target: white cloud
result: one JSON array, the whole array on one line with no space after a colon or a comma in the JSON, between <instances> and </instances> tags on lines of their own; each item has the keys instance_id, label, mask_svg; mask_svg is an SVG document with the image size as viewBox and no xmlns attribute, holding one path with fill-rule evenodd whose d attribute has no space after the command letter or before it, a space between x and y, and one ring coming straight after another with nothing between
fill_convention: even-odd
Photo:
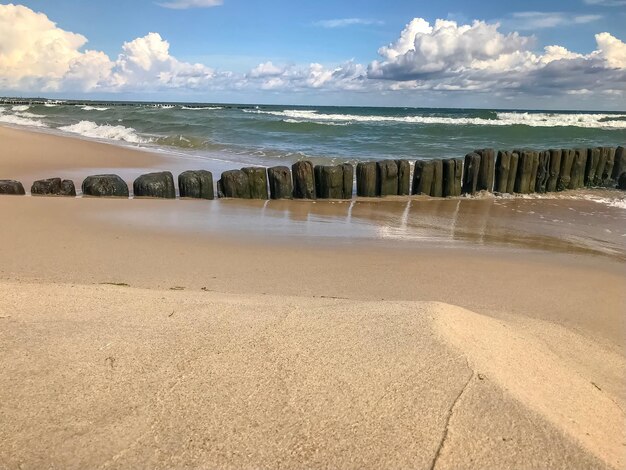
<instances>
[{"instance_id":1,"label":"white cloud","mask_svg":"<svg viewBox=\"0 0 626 470\"><path fill-rule=\"evenodd\" d=\"M608 33L604 32L595 36L598 47L597 54L604 59L609 67L620 69L626 69L626 44Z\"/></svg>"},{"instance_id":2,"label":"white cloud","mask_svg":"<svg viewBox=\"0 0 626 470\"><path fill-rule=\"evenodd\" d=\"M202 8L207 8L211 7L220 6L223 4L223 0L173 0L175 1L168 2L158 3L160 6L171 9L179 9Z\"/></svg>"},{"instance_id":3,"label":"white cloud","mask_svg":"<svg viewBox=\"0 0 626 470\"><path fill-rule=\"evenodd\" d=\"M339 28L356 25L366 25L383 24L383 22L378 20L369 19L361 18L345 18L341 19L335 19L323 20L315 22L314 25L325 28Z\"/></svg>"},{"instance_id":4,"label":"white cloud","mask_svg":"<svg viewBox=\"0 0 626 470\"><path fill-rule=\"evenodd\" d=\"M455 21L437 20L433 28L423 19L417 18L407 25L397 42L381 48L379 52L386 60L382 62L374 62L370 65L369 76L373 78L408 80L427 76L433 74L450 74L469 67L480 67L482 61L492 61L525 48L533 42L532 38L524 37L515 32L505 35L498 32L499 25L476 21L471 25L458 25Z\"/></svg>"},{"instance_id":5,"label":"white cloud","mask_svg":"<svg viewBox=\"0 0 626 470\"><path fill-rule=\"evenodd\" d=\"M162 39L158 33L150 33L144 37L125 43L122 48L123 52L119 55L113 71L114 83L117 87L129 86L136 88L157 87L178 88L182 87L195 88L206 86L215 75L213 70L201 64L192 64L179 61L170 55L168 42Z\"/></svg>"},{"instance_id":6,"label":"white cloud","mask_svg":"<svg viewBox=\"0 0 626 470\"><path fill-rule=\"evenodd\" d=\"M355 91L364 89L364 82L367 81L365 67L352 61L348 61L336 67L327 67L318 63L314 63L304 66L287 65L280 67L268 62L260 64L249 72L246 76L246 83L247 87L276 90L280 88L284 91L298 91L310 89L339 90L348 90Z\"/></svg>"},{"instance_id":7,"label":"white cloud","mask_svg":"<svg viewBox=\"0 0 626 470\"><path fill-rule=\"evenodd\" d=\"M510 18L504 20L501 22L511 29L518 30L533 30L558 27L563 26L569 26L575 24L584 24L594 22L603 18L602 15L595 14L577 15L561 12L549 12L527 11L525 12L516 12L512 14Z\"/></svg>"},{"instance_id":8,"label":"white cloud","mask_svg":"<svg viewBox=\"0 0 626 470\"><path fill-rule=\"evenodd\" d=\"M25 82L31 82L35 80L45 82L44 89L55 88L55 84L62 79L72 61L78 60L82 55L78 50L86 44L87 40L84 36L59 29L46 15L34 12L23 5L0 5L0 88L14 88Z\"/></svg>"},{"instance_id":9,"label":"white cloud","mask_svg":"<svg viewBox=\"0 0 626 470\"><path fill-rule=\"evenodd\" d=\"M591 5L605 6L612 7L621 6L625 6L626 4L626 0L584 0L584 3Z\"/></svg>"},{"instance_id":10,"label":"white cloud","mask_svg":"<svg viewBox=\"0 0 626 470\"><path fill-rule=\"evenodd\" d=\"M192 64L180 61L169 54L169 44L156 32L123 44L121 53L115 61L102 52L80 49L88 42L84 36L65 31L41 13L36 13L25 6L0 5L0 88L18 90L57 91L78 89L84 91L152 90L164 88L197 88L207 86L215 76L215 71L201 64Z\"/></svg>"},{"instance_id":11,"label":"white cloud","mask_svg":"<svg viewBox=\"0 0 626 470\"><path fill-rule=\"evenodd\" d=\"M546 47L541 55L533 52L534 38L522 36L517 33L505 35L499 32L499 24L492 24L476 21L471 25L459 25L452 21L437 20L433 27L423 19L417 18L407 25L396 42L379 49L382 60L372 62L368 69L368 78L390 81L390 89L502 92L510 94L547 95L555 96L582 90L594 90L600 93L612 93L618 96L626 96L626 44L609 33L596 34L597 49L593 52L585 55L570 51L563 47L555 45Z\"/></svg>"},{"instance_id":12,"label":"white cloud","mask_svg":"<svg viewBox=\"0 0 626 470\"><path fill-rule=\"evenodd\" d=\"M281 75L284 73L285 69L283 66L283 68L275 66L271 61L267 61L269 62L262 63L250 71L249 76L253 78L258 78L273 77Z\"/></svg>"}]
</instances>

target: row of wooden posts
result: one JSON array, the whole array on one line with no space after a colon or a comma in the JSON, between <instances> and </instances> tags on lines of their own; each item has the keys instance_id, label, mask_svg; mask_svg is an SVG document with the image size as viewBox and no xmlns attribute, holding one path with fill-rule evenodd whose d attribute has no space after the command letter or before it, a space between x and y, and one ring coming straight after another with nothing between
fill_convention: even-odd
<instances>
[{"instance_id":1,"label":"row of wooden posts","mask_svg":"<svg viewBox=\"0 0 626 470\"><path fill-rule=\"evenodd\" d=\"M626 190L626 148L598 147L594 148L498 151L483 148L467 154L464 159L451 158L445 159L418 160L414 163L412 177L410 160L385 160L374 162L361 162L356 165L356 195L361 197L407 196L411 194L438 197L452 197L466 194L471 195L481 191L522 194L551 192L584 187L601 187L616 186ZM267 168L251 167L223 172L217 184L218 198L269 199L351 199L353 195L355 173L353 164L315 165L304 159L293 164L291 169L285 166ZM176 190L172 172L158 172L140 176L133 183L134 197L176 198ZM188 198L215 199L213 174L208 170L184 171L178 178L179 196ZM82 183L82 191L85 196L108 197L129 197L129 187L118 175L96 175L87 177ZM32 195L76 196L76 190L72 181L53 178L35 182L31 188ZM0 194L25 194L22 184L13 180L0 180Z\"/></svg>"}]
</instances>

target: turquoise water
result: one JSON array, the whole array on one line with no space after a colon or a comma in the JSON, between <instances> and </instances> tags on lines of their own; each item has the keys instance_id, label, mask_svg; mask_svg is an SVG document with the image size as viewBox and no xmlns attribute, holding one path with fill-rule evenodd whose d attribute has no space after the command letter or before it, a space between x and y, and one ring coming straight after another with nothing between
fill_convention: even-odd
<instances>
[{"instance_id":1,"label":"turquoise water","mask_svg":"<svg viewBox=\"0 0 626 470\"><path fill-rule=\"evenodd\" d=\"M302 158L310 158L319 163L391 158L459 157L476 148L512 149L518 147L544 148L607 145L614 146L626 144L626 113L442 109L273 106L191 104L35 102L28 104L6 103L0 106L0 124L35 127L53 132L150 148L158 148L169 152L220 158L227 161L265 165L287 164Z\"/></svg>"}]
</instances>

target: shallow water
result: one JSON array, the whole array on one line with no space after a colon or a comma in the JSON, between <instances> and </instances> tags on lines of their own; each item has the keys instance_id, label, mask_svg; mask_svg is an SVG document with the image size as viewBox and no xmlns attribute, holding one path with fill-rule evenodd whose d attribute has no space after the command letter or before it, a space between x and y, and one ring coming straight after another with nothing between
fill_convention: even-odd
<instances>
[{"instance_id":1,"label":"shallow water","mask_svg":"<svg viewBox=\"0 0 626 470\"><path fill-rule=\"evenodd\" d=\"M606 256L616 260L626 260L626 210L583 199L521 199L486 198L434 199L418 197L407 199L332 201L256 201L234 200L205 201L183 200L173 201L131 200L123 211L94 213L93 217L133 226L138 226L150 231L222 234L229 237L254 236L278 242L349 244L370 241L388 246L408 246L457 248L480 247L541 250L555 252Z\"/></svg>"}]
</instances>

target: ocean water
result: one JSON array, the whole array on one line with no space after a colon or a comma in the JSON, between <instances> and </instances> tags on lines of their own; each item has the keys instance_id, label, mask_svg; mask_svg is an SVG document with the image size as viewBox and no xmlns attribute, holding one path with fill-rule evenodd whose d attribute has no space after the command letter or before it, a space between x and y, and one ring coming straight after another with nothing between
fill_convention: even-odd
<instances>
[{"instance_id":1,"label":"ocean water","mask_svg":"<svg viewBox=\"0 0 626 470\"><path fill-rule=\"evenodd\" d=\"M315 163L356 162L360 160L403 158L459 157L476 148L491 147L499 149L526 147L540 149L569 147L626 145L626 113L445 109L228 105L204 104L92 102L40 102L0 104L0 124L34 127L41 130L128 145L156 149L174 154L213 158L232 163L233 169L239 164L275 165L292 163L303 158L312 159Z\"/></svg>"}]
</instances>

